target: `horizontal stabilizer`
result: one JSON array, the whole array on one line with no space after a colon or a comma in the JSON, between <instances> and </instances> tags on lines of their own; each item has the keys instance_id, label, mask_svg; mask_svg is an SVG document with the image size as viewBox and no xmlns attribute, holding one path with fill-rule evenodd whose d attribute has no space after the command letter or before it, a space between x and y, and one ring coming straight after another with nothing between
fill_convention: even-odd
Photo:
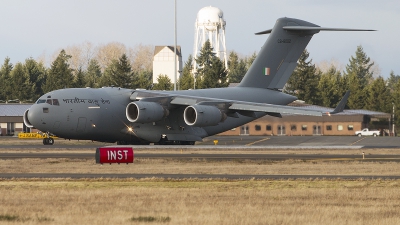
<instances>
[{"instance_id":1,"label":"horizontal stabilizer","mask_svg":"<svg viewBox=\"0 0 400 225\"><path fill-rule=\"evenodd\" d=\"M268 30L263 31L256 33L255 34L255 35L259 35L268 34L272 32L272 29L270 29Z\"/></svg>"},{"instance_id":2,"label":"horizontal stabilizer","mask_svg":"<svg viewBox=\"0 0 400 225\"><path fill-rule=\"evenodd\" d=\"M331 28L319 27L301 26L286 26L282 27L284 30L295 31L375 31L377 30L365 29L358 29L340 28ZM260 33L262 33L261 31Z\"/></svg>"}]
</instances>

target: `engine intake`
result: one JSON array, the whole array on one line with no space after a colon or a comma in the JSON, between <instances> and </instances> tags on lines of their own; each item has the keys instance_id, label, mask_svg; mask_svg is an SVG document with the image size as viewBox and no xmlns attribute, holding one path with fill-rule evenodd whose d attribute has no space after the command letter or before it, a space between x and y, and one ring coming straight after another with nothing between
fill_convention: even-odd
<instances>
[{"instance_id":1,"label":"engine intake","mask_svg":"<svg viewBox=\"0 0 400 225\"><path fill-rule=\"evenodd\" d=\"M155 122L160 120L169 115L169 111L159 104L154 102L148 102L138 101L136 102L132 102L127 105L126 110L126 115L127 119L131 122L144 123Z\"/></svg>"},{"instance_id":2,"label":"engine intake","mask_svg":"<svg viewBox=\"0 0 400 225\"><path fill-rule=\"evenodd\" d=\"M32 128L34 127L31 123L28 118L29 110L29 109L25 111L23 117L23 121L26 127Z\"/></svg>"},{"instance_id":3,"label":"engine intake","mask_svg":"<svg viewBox=\"0 0 400 225\"><path fill-rule=\"evenodd\" d=\"M217 107L205 105L191 105L193 106L188 106L184 111L184 120L187 125L192 126L197 126L201 127L206 126L214 126L216 125L220 122L226 119L226 115L217 108Z\"/></svg>"}]
</instances>

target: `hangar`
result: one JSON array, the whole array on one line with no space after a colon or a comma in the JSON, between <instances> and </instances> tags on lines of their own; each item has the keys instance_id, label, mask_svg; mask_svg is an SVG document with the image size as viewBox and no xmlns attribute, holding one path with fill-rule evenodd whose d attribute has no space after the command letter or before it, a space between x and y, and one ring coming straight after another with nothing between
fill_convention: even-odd
<instances>
[{"instance_id":1,"label":"hangar","mask_svg":"<svg viewBox=\"0 0 400 225\"><path fill-rule=\"evenodd\" d=\"M23 122L23 118L24 112L33 104L16 104L11 103L7 104L0 104L0 136L11 136L16 135L20 132L31 132L30 128L26 127Z\"/></svg>"}]
</instances>

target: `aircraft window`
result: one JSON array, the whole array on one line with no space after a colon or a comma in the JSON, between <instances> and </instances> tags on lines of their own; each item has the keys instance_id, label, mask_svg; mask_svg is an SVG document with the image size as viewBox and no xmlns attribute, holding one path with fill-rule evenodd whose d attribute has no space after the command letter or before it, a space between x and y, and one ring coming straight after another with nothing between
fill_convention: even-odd
<instances>
[{"instance_id":1,"label":"aircraft window","mask_svg":"<svg viewBox=\"0 0 400 225\"><path fill-rule=\"evenodd\" d=\"M43 99L39 99L37 102L37 104L45 103L47 101Z\"/></svg>"},{"instance_id":2,"label":"aircraft window","mask_svg":"<svg viewBox=\"0 0 400 225\"><path fill-rule=\"evenodd\" d=\"M52 100L51 99L47 99L46 103L50 104L51 106L52 104Z\"/></svg>"},{"instance_id":3,"label":"aircraft window","mask_svg":"<svg viewBox=\"0 0 400 225\"><path fill-rule=\"evenodd\" d=\"M53 105L55 105L59 106L59 102L58 99L53 99Z\"/></svg>"}]
</instances>

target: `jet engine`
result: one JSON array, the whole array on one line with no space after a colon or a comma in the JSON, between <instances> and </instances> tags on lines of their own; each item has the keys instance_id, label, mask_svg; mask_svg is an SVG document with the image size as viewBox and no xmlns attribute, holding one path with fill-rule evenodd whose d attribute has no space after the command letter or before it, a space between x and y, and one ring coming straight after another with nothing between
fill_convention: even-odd
<instances>
[{"instance_id":1,"label":"jet engine","mask_svg":"<svg viewBox=\"0 0 400 225\"><path fill-rule=\"evenodd\" d=\"M127 119L131 122L144 123L155 122L160 120L169 115L169 111L159 104L154 102L150 102L138 101L136 102L132 102L127 105L126 110L126 115Z\"/></svg>"},{"instance_id":2,"label":"jet engine","mask_svg":"<svg viewBox=\"0 0 400 225\"><path fill-rule=\"evenodd\" d=\"M28 117L29 109L25 111L23 117L23 121L26 127L32 128L33 126L29 120Z\"/></svg>"},{"instance_id":3,"label":"jet engine","mask_svg":"<svg viewBox=\"0 0 400 225\"><path fill-rule=\"evenodd\" d=\"M206 126L214 126L218 124L220 122L225 120L226 118L226 114L220 111L217 107L205 105L191 105L193 106L188 106L184 111L184 120L187 125L192 126L197 126L201 127Z\"/></svg>"}]
</instances>

